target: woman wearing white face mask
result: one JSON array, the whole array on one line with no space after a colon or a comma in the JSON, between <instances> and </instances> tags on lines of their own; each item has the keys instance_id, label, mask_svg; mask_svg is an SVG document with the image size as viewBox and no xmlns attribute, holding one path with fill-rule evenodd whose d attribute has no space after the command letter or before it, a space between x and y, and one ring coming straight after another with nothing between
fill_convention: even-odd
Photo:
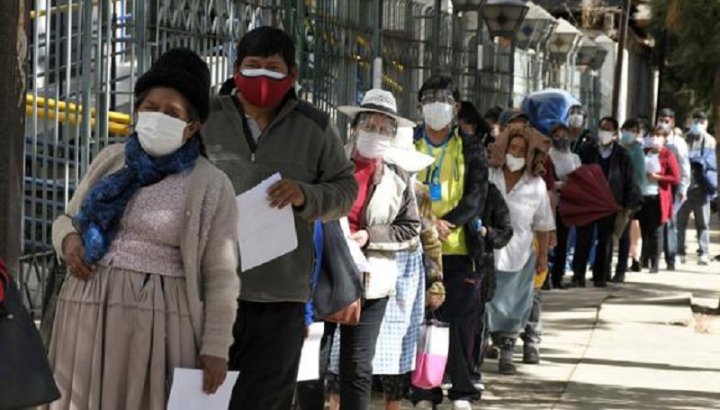
<instances>
[{"instance_id":1,"label":"woman wearing white face mask","mask_svg":"<svg viewBox=\"0 0 720 410\"><path fill-rule=\"evenodd\" d=\"M49 356L63 398L49 406L54 409L79 408L125 409L130 408L164 408L174 368L202 368L204 377L203 391L213 394L224 380L239 287L237 273L236 210L232 185L226 176L201 156L203 145L199 130L209 111L210 73L204 61L189 49L175 49L167 52L138 80L135 89L138 117L135 133L129 137L126 144L107 147L94 160L63 215L53 224L53 245L71 273L60 292Z\"/></svg>"},{"instance_id":2,"label":"woman wearing white face mask","mask_svg":"<svg viewBox=\"0 0 720 410\"><path fill-rule=\"evenodd\" d=\"M348 148L355 166L355 177L359 185L358 195L348 217L352 237L364 251L369 262L370 272L363 272L364 300L358 326L341 326L338 332L335 324L326 323L326 334L335 334L333 342L333 353L328 376L332 407L340 406L343 410L369 409L375 347L390 294L394 294L398 273L397 252L414 248L419 245L420 223L413 187L409 174L398 167L384 161L383 157L396 135L398 126L411 127L414 123L397 115L395 98L390 92L378 89L367 91L360 106L343 106L338 109L353 119Z\"/></svg>"},{"instance_id":3,"label":"woman wearing white face mask","mask_svg":"<svg viewBox=\"0 0 720 410\"><path fill-rule=\"evenodd\" d=\"M491 149L490 181L495 184L502 193L510 211L513 233L513 237L505 247L495 251L497 286L495 296L488 305L488 326L495 346L500 347L499 371L503 374L515 374L515 369L512 360L514 346L517 338L527 323L533 306L534 276L547 270L547 261L549 233L556 228L547 187L541 176L544 172L543 166L550 143L549 139L530 126L511 126L500 135ZM532 335L525 329L524 341L525 357L538 356L539 335ZM539 243L539 251L535 253L532 246L536 237Z\"/></svg>"}]
</instances>

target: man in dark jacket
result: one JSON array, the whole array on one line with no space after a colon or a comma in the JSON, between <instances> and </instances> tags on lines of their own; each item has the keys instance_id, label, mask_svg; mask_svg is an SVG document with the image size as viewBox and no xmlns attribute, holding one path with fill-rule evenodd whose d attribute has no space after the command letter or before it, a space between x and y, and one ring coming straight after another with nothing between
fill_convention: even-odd
<instances>
[{"instance_id":1,"label":"man in dark jacket","mask_svg":"<svg viewBox=\"0 0 720 410\"><path fill-rule=\"evenodd\" d=\"M579 154L583 146L590 141L594 139L591 132L586 128L587 116L586 110L580 105L574 105L569 108L568 117L569 137L571 144L571 151L576 154Z\"/></svg>"},{"instance_id":2,"label":"man in dark jacket","mask_svg":"<svg viewBox=\"0 0 720 410\"><path fill-rule=\"evenodd\" d=\"M586 142L580 151L580 157L583 165L594 164L600 165L607 179L617 203L623 209L620 213L605 217L585 226L577 227L577 244L573 262L574 280L579 286L584 286L589 253L592 246L594 229L597 242L596 255L593 267L593 280L596 287L605 287L610 274L613 246L613 233L615 229L616 218L629 215L629 211L637 207L641 201L640 193L634 179L634 172L629 154L617 141L619 125L616 119L611 117L605 117L600 121L597 142L593 140Z\"/></svg>"},{"instance_id":3,"label":"man in dark jacket","mask_svg":"<svg viewBox=\"0 0 720 410\"><path fill-rule=\"evenodd\" d=\"M445 303L437 310L437 318L450 324L450 348L447 370L453 386L448 393L456 408L470 408L470 402L480 398L480 393L473 383L471 377L472 365L469 352L472 352L472 341L477 325L477 307L480 302L480 295L483 254L483 241L479 232L478 219L484 207L488 186L488 165L485 150L479 139L462 134L455 124L458 108L459 96L450 77L438 75L429 78L421 88L418 97L424 119L424 127L416 131L416 149L436 158L432 166L418 174L418 180L428 185L433 212L438 218L436 225L443 244L443 280L446 291ZM442 401L443 395L441 388L431 390L415 390L412 401L426 407Z\"/></svg>"},{"instance_id":4,"label":"man in dark jacket","mask_svg":"<svg viewBox=\"0 0 720 410\"><path fill-rule=\"evenodd\" d=\"M246 34L238 43L233 92L211 100L211 114L203 129L209 159L229 176L238 195L245 192L275 173L280 173L283 179L268 190L268 205L277 208L291 206L294 212L298 246L294 251L247 271L241 272L241 291L234 331L234 343L230 349L229 367L241 371L233 391L230 409L284 410L290 409L303 341L305 304L310 296L310 277L313 267L313 224L315 220L332 220L346 215L354 202L358 187L353 174L353 166L344 153L341 140L327 115L308 103L298 99L293 89L296 77L295 50L291 37L282 31L271 27L261 27Z\"/></svg>"}]
</instances>

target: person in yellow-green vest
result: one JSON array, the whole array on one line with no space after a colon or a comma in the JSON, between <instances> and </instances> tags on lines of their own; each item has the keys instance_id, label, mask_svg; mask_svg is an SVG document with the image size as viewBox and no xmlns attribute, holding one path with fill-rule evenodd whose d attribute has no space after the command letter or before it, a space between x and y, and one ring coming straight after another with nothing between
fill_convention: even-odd
<instances>
[{"instance_id":1,"label":"person in yellow-green vest","mask_svg":"<svg viewBox=\"0 0 720 410\"><path fill-rule=\"evenodd\" d=\"M419 91L418 100L425 124L416 130L415 137L416 147L419 151L435 157L435 162L417 175L418 181L427 185L432 203L432 209L437 219L436 226L442 241L443 280L446 291L446 301L433 315L438 319L450 324L450 348L446 372L452 384L448 397L453 403L453 409L471 409L471 402L480 400L480 393L471 376L472 365L473 337L482 317L477 314L480 298L484 236L480 216L484 208L488 187L488 164L485 150L481 142L473 136L465 135L455 123L460 100L451 78L443 75L434 75L425 82ZM411 400L419 408L432 408L443 400L443 391L439 388L431 390L414 389Z\"/></svg>"}]
</instances>

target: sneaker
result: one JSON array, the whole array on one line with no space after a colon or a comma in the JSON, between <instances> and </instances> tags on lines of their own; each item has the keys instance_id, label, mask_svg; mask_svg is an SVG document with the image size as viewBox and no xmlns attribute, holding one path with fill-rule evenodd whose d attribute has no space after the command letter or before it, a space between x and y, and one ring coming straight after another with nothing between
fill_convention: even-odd
<instances>
[{"instance_id":1,"label":"sneaker","mask_svg":"<svg viewBox=\"0 0 720 410\"><path fill-rule=\"evenodd\" d=\"M479 381L475 381L474 383L473 381L473 386L479 391L485 391L485 386L483 382Z\"/></svg>"},{"instance_id":2,"label":"sneaker","mask_svg":"<svg viewBox=\"0 0 720 410\"><path fill-rule=\"evenodd\" d=\"M632 259L630 270L634 272L640 272L641 270L640 262L636 259Z\"/></svg>"},{"instance_id":3,"label":"sneaker","mask_svg":"<svg viewBox=\"0 0 720 410\"><path fill-rule=\"evenodd\" d=\"M539 364L540 360L539 349L537 346L528 345L524 346L523 353L523 363L528 364Z\"/></svg>"},{"instance_id":4,"label":"sneaker","mask_svg":"<svg viewBox=\"0 0 720 410\"><path fill-rule=\"evenodd\" d=\"M464 400L454 400L452 403L452 409L455 410L472 410L472 405L470 401Z\"/></svg>"},{"instance_id":5,"label":"sneaker","mask_svg":"<svg viewBox=\"0 0 720 410\"><path fill-rule=\"evenodd\" d=\"M709 264L709 261L707 255L703 255L705 254L699 256L698 264L704 266Z\"/></svg>"},{"instance_id":6,"label":"sneaker","mask_svg":"<svg viewBox=\"0 0 720 410\"><path fill-rule=\"evenodd\" d=\"M429 410L433 410L436 408L434 403L432 401L428 400L423 400L419 402L413 406L417 409Z\"/></svg>"}]
</instances>

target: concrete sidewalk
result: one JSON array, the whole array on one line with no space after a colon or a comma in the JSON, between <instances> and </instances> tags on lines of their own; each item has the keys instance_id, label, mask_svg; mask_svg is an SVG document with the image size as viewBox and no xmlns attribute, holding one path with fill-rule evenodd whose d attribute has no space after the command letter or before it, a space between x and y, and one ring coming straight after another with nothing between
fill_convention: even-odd
<instances>
[{"instance_id":1,"label":"concrete sidewalk","mask_svg":"<svg viewBox=\"0 0 720 410\"><path fill-rule=\"evenodd\" d=\"M679 265L676 272L661 271L657 276L646 273L629 273L627 283L603 289L588 288L545 292L545 334L540 365L519 365L520 374L514 377L500 376L496 370L496 361L492 360L485 365L486 393L477 408L494 409L720 409L720 334L700 334L695 331L691 303L698 300L716 306L720 290L720 263L714 262L707 266L699 266L694 257L689 257L687 265ZM716 255L720 249L719 245L711 245L711 255ZM520 347L516 356L521 361ZM694 249L695 243L690 243L689 249Z\"/></svg>"},{"instance_id":2,"label":"concrete sidewalk","mask_svg":"<svg viewBox=\"0 0 720 410\"><path fill-rule=\"evenodd\" d=\"M624 409L632 410L681 409L720 409L720 334L702 334L695 331L691 303L700 302L716 308L720 291L720 262L711 262L709 266L699 266L693 254L684 265L678 264L676 272L662 271L656 275L645 273L628 273L627 282L602 289L590 287L583 289L555 290L544 293L543 312L545 330L542 345L542 362L538 365L522 365L522 342L516 349L517 376L505 376L497 374L497 360L486 360L483 376L486 387L482 402L475 404L476 409ZM711 243L711 255L720 254L720 232L715 230ZM688 231L688 251L695 250L694 232ZM378 398L374 403L374 409L383 409L382 400ZM452 409L447 400L439 409ZM402 409L411 409L410 403L405 402Z\"/></svg>"}]
</instances>

